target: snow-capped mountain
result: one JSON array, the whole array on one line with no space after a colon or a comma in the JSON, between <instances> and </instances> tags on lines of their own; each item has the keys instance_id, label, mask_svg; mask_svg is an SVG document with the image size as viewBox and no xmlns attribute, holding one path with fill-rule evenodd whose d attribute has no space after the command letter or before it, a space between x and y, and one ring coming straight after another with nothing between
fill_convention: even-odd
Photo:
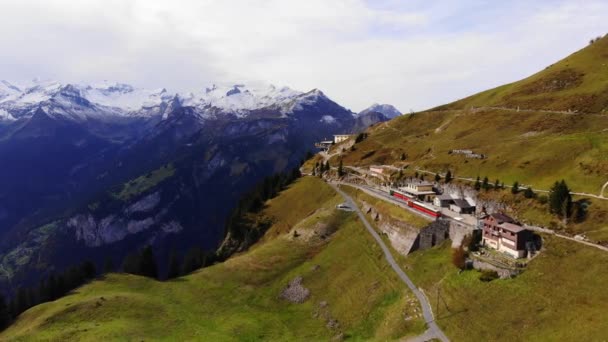
<instances>
[{"instance_id":1,"label":"snow-capped mountain","mask_svg":"<svg viewBox=\"0 0 608 342\"><path fill-rule=\"evenodd\" d=\"M390 119L397 117L401 115L401 113L398 109L393 106L389 104L378 104L376 103L365 109L358 114L360 116L365 115L372 112L380 113Z\"/></svg>"},{"instance_id":2,"label":"snow-capped mountain","mask_svg":"<svg viewBox=\"0 0 608 342\"><path fill-rule=\"evenodd\" d=\"M383 114L357 115L332 100L317 88L306 92L269 85L214 85L189 92L176 93L163 89L141 89L125 84L105 82L97 84L62 84L58 82L36 80L26 84L0 83L0 255L12 255L0 261L0 290L38 281L41 275L37 255L44 255L44 269L67 267L64 250L72 250L79 259L89 258L100 264L109 253L120 259L131 251L150 243L166 250L175 243L186 250L194 244L210 249L215 248L223 236L224 221L241 194L265 176L297 167L307 152L314 151L314 143L333 134L354 133L386 118ZM50 225L53 229L41 229L51 237L46 240L28 232ZM134 181L150 179L149 186L126 191ZM136 214L130 208L150 207Z\"/></svg>"},{"instance_id":3,"label":"snow-capped mountain","mask_svg":"<svg viewBox=\"0 0 608 342\"><path fill-rule=\"evenodd\" d=\"M101 119L114 116L133 117L146 117L160 115L166 119L168 111L177 107L184 106L197 108L202 118L219 114L231 114L242 118L252 111L268 107L278 110L284 115L288 115L313 102L319 97L326 97L321 91L316 90L306 93L285 87L277 87L273 85L258 85L248 86L243 84L229 85L213 85L196 91L180 93L171 93L164 88L151 90L133 87L127 84L104 82L97 84L63 84L53 81L34 80L28 84L16 86L6 81L0 81L0 108L3 120L26 118L31 117L39 107L52 116L57 115L74 119L96 118Z\"/></svg>"}]
</instances>

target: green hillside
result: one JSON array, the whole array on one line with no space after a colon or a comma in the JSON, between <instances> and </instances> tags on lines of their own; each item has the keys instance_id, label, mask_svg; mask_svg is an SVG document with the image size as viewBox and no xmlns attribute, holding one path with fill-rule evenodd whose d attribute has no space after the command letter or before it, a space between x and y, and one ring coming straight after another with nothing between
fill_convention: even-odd
<instances>
[{"instance_id":1,"label":"green hillside","mask_svg":"<svg viewBox=\"0 0 608 342\"><path fill-rule=\"evenodd\" d=\"M497 179L508 186L517 181L522 185L548 191L555 181L564 179L574 192L599 195L603 186L608 180L608 113L602 113L608 104L608 39L606 37L528 79L485 92L433 110L400 117L370 128L366 139L332 158L331 164L335 166L342 157L344 164L365 167L375 164L387 164L406 167L403 174L412 176L418 169L443 174L449 170L457 177L469 178L488 177L492 183ZM575 87L522 96L520 90L566 68L574 68L584 75ZM589 197L591 217L577 231L591 231L596 240L608 240L608 201ZM574 99L588 98L593 98L593 106L582 108L560 105ZM461 154L451 153L452 150L471 150L475 153L485 155L483 159L468 158ZM541 109L567 110L576 108L582 112L548 112ZM521 107L520 110L501 108L497 106ZM343 151L338 144L333 151ZM502 101L523 101L517 104ZM537 108L533 110L525 110L521 108ZM545 106L544 98L550 106Z\"/></svg>"},{"instance_id":2,"label":"green hillside","mask_svg":"<svg viewBox=\"0 0 608 342\"><path fill-rule=\"evenodd\" d=\"M327 184L316 178L306 176L270 202L260 215L275 218L268 238L247 252L188 276L165 282L160 282L132 275L113 274L82 287L69 296L31 308L20 316L17 322L0 335L0 340L48 340L55 341L78 340L208 340L219 341L242 340L325 340L338 336L360 340L391 340L422 333L426 326L418 314L419 308L412 294L408 292L385 261L379 248L352 214L334 211L340 200ZM302 285L310 291L310 298L300 305L280 298L283 288L297 276L302 276Z\"/></svg>"},{"instance_id":3,"label":"green hillside","mask_svg":"<svg viewBox=\"0 0 608 342\"><path fill-rule=\"evenodd\" d=\"M608 111L608 35L587 47L548 67L542 71L523 80L495 88L466 98L448 105L442 106L436 109L462 109L472 107L494 106L527 109L565 111L574 111L586 113L604 113Z\"/></svg>"},{"instance_id":4,"label":"green hillside","mask_svg":"<svg viewBox=\"0 0 608 342\"><path fill-rule=\"evenodd\" d=\"M549 236L544 236L545 249L537 258L531 261L526 271L517 278L484 282L479 280L480 273L476 271L458 272L451 263L451 253L449 245L426 251L417 252L402 260L401 265L409 269L413 281L425 290L434 308L438 324L453 341L605 341L608 328L608 317L605 310L608 297L605 287L608 277L605 271L608 260L608 253L594 248Z\"/></svg>"}]
</instances>

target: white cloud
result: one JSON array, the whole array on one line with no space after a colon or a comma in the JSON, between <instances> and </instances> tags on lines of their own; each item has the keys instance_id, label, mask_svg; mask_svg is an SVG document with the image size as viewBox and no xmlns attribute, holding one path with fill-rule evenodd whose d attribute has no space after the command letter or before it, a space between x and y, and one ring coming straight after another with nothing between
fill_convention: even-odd
<instances>
[{"instance_id":1,"label":"white cloud","mask_svg":"<svg viewBox=\"0 0 608 342\"><path fill-rule=\"evenodd\" d=\"M255 1L221 1L83 0L79 1L51 0L45 1L17 0L0 2L0 79L21 80L38 76L70 82L84 81L113 80L149 87L166 87L177 90L204 86L214 81L233 81L263 80L304 90L319 87L340 103L358 110L374 102L392 103L402 110L421 109L440 104L497 85L523 77L584 46L590 37L602 33L608 13L608 5L602 1L534 2L513 1L501 6L484 4L474 0L456 4L452 1L410 2L406 8L401 1L318 0L296 1L261 0Z\"/></svg>"}]
</instances>

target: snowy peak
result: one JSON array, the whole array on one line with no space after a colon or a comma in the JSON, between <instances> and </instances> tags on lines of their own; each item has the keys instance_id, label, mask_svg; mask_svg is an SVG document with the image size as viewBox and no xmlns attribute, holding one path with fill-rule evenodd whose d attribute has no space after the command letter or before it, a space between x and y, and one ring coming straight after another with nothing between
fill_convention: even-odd
<instances>
[{"instance_id":1,"label":"snowy peak","mask_svg":"<svg viewBox=\"0 0 608 342\"><path fill-rule=\"evenodd\" d=\"M170 93L165 88L157 89L144 89L121 83L102 82L95 84L62 84L58 82L36 79L27 84L17 86L5 81L0 82L0 107L3 111L1 115L3 121L31 117L37 108L44 108L49 115L85 119L90 117L103 118L110 116L145 117L158 115L165 119L171 111L181 107L194 107L201 118L222 116L228 114L243 118L254 111L266 108L287 116L306 107L322 103L326 106L339 107L317 88L304 93L290 88L258 83L248 84L215 84L192 92Z\"/></svg>"},{"instance_id":2,"label":"snowy peak","mask_svg":"<svg viewBox=\"0 0 608 342\"><path fill-rule=\"evenodd\" d=\"M242 84L228 85L220 85L214 84L200 92L183 95L184 101L184 105L197 107L201 108L206 107L214 107L226 112L231 112L238 115L248 111L259 109L290 100L303 93L293 90L287 87L277 87L273 85L246 85Z\"/></svg>"},{"instance_id":3,"label":"snowy peak","mask_svg":"<svg viewBox=\"0 0 608 342\"><path fill-rule=\"evenodd\" d=\"M401 115L401 112L398 110L393 106L389 104L378 104L376 103L371 106L365 109L358 114L358 116L361 116L376 112L376 113L380 113L390 119L397 117Z\"/></svg>"}]
</instances>

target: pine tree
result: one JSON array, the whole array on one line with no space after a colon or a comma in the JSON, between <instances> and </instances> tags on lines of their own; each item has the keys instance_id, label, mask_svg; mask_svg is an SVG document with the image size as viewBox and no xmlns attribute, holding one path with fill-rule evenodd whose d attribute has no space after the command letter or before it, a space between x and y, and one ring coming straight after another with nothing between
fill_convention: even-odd
<instances>
[{"instance_id":1,"label":"pine tree","mask_svg":"<svg viewBox=\"0 0 608 342\"><path fill-rule=\"evenodd\" d=\"M158 270L157 265L153 251L151 246L146 246L141 253L140 263L141 275L155 279L158 279Z\"/></svg>"},{"instance_id":2,"label":"pine tree","mask_svg":"<svg viewBox=\"0 0 608 342\"><path fill-rule=\"evenodd\" d=\"M519 183L516 181L515 181L511 189L512 194L517 194L519 191Z\"/></svg>"},{"instance_id":3,"label":"pine tree","mask_svg":"<svg viewBox=\"0 0 608 342\"><path fill-rule=\"evenodd\" d=\"M11 313L9 312L9 308L5 300L5 298L0 292L0 331L4 330L9 324L11 320Z\"/></svg>"},{"instance_id":4,"label":"pine tree","mask_svg":"<svg viewBox=\"0 0 608 342\"><path fill-rule=\"evenodd\" d=\"M494 184L494 189L496 190L500 189L500 184L498 179L497 178Z\"/></svg>"},{"instance_id":5,"label":"pine tree","mask_svg":"<svg viewBox=\"0 0 608 342\"><path fill-rule=\"evenodd\" d=\"M340 159L338 169L338 174L341 178L344 174L343 167L343 163L342 159Z\"/></svg>"},{"instance_id":6,"label":"pine tree","mask_svg":"<svg viewBox=\"0 0 608 342\"><path fill-rule=\"evenodd\" d=\"M482 184L482 188L487 191L490 189L490 185L489 182L488 177L484 177Z\"/></svg>"},{"instance_id":7,"label":"pine tree","mask_svg":"<svg viewBox=\"0 0 608 342\"><path fill-rule=\"evenodd\" d=\"M480 177L478 176L474 185L475 190L479 191L481 188L481 186Z\"/></svg>"},{"instance_id":8,"label":"pine tree","mask_svg":"<svg viewBox=\"0 0 608 342\"><path fill-rule=\"evenodd\" d=\"M441 177L438 172L437 174L436 172L435 177L435 182L439 182L441 179Z\"/></svg>"},{"instance_id":9,"label":"pine tree","mask_svg":"<svg viewBox=\"0 0 608 342\"><path fill-rule=\"evenodd\" d=\"M564 180L560 182L556 182L550 191L549 198L549 203L550 211L565 220L571 216L572 212L572 198L570 194L570 190Z\"/></svg>"},{"instance_id":10,"label":"pine tree","mask_svg":"<svg viewBox=\"0 0 608 342\"><path fill-rule=\"evenodd\" d=\"M524 197L530 199L535 197L535 194L532 188L528 186L524 192Z\"/></svg>"},{"instance_id":11,"label":"pine tree","mask_svg":"<svg viewBox=\"0 0 608 342\"><path fill-rule=\"evenodd\" d=\"M453 178L452 179L452 174L450 170L448 170L445 176L445 183L450 183Z\"/></svg>"},{"instance_id":12,"label":"pine tree","mask_svg":"<svg viewBox=\"0 0 608 342\"><path fill-rule=\"evenodd\" d=\"M406 157L405 153L402 153L400 157L400 160L403 161L407 158Z\"/></svg>"}]
</instances>

